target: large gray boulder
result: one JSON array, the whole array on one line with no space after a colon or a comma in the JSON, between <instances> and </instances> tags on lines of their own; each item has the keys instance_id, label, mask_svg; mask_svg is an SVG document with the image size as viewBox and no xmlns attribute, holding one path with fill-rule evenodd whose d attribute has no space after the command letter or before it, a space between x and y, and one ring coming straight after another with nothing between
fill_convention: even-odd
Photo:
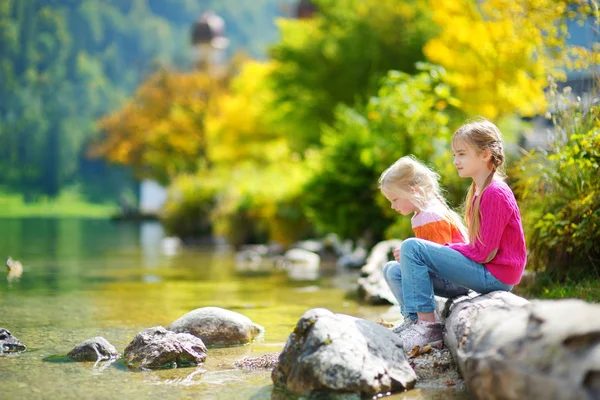
<instances>
[{"instance_id":1,"label":"large gray boulder","mask_svg":"<svg viewBox=\"0 0 600 400\"><path fill-rule=\"evenodd\" d=\"M84 341L78 345L67 354L68 357L76 361L94 361L118 358L119 354L115 347L102 337L95 337Z\"/></svg>"},{"instance_id":2,"label":"large gray boulder","mask_svg":"<svg viewBox=\"0 0 600 400\"><path fill-rule=\"evenodd\" d=\"M303 314L289 338L279 358L279 363L272 373L272 379L277 389L304 396L313 396L324 395L331 398L337 395L372 396L378 393L400 391L411 388L415 385L416 375L405 358L400 338L387 328L372 322L342 314L335 314L325 309L311 309Z\"/></svg>"},{"instance_id":3,"label":"large gray boulder","mask_svg":"<svg viewBox=\"0 0 600 400\"><path fill-rule=\"evenodd\" d=\"M192 311L182 316L167 327L168 330L180 333L188 333L202 339L205 344L209 346L226 346L247 344L264 332L264 328L261 326L252 322L249 318L236 312L216 307L204 307Z\"/></svg>"},{"instance_id":4,"label":"large gray boulder","mask_svg":"<svg viewBox=\"0 0 600 400\"><path fill-rule=\"evenodd\" d=\"M143 369L156 369L194 366L202 364L206 357L206 347L201 339L186 333L175 333L167 330L161 326L146 329L138 333L132 341L126 348L124 352L124 361L129 367Z\"/></svg>"},{"instance_id":5,"label":"large gray boulder","mask_svg":"<svg viewBox=\"0 0 600 400\"><path fill-rule=\"evenodd\" d=\"M23 344L16 338L12 336L11 332L4 328L0 328L0 355L11 353L18 353L26 351L26 346Z\"/></svg>"},{"instance_id":6,"label":"large gray boulder","mask_svg":"<svg viewBox=\"0 0 600 400\"><path fill-rule=\"evenodd\" d=\"M579 399L583 400L600 399L600 304L592 304L577 300L561 300L557 301L539 300L531 302L507 292L494 292L453 304L446 320L445 341L458 364L470 392L478 399L541 399L552 400Z\"/></svg>"}]
</instances>

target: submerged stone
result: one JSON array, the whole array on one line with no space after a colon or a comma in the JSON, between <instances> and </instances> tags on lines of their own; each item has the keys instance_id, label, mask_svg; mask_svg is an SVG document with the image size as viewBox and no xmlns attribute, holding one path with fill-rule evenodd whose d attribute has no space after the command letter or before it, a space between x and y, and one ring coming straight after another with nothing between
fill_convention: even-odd
<instances>
[{"instance_id":1,"label":"submerged stone","mask_svg":"<svg viewBox=\"0 0 600 400\"><path fill-rule=\"evenodd\" d=\"M246 344L250 342L264 332L264 328L261 326L252 322L249 318L236 312L217 307L204 307L192 311L184 315L169 325L167 329L174 332L183 333L188 333L202 339L205 344L211 346L226 346Z\"/></svg>"},{"instance_id":2,"label":"submerged stone","mask_svg":"<svg viewBox=\"0 0 600 400\"><path fill-rule=\"evenodd\" d=\"M94 361L111 359L119 357L119 354L114 346L108 342L104 337L95 337L84 341L77 346L67 354L68 357L76 361Z\"/></svg>"},{"instance_id":3,"label":"submerged stone","mask_svg":"<svg viewBox=\"0 0 600 400\"><path fill-rule=\"evenodd\" d=\"M12 353L20 353L26 351L27 347L23 344L16 338L5 328L0 328L0 355Z\"/></svg>"},{"instance_id":4,"label":"submerged stone","mask_svg":"<svg viewBox=\"0 0 600 400\"><path fill-rule=\"evenodd\" d=\"M201 339L190 334L184 333L175 333L167 330L161 326L146 329L138 333L129 345L125 349L123 358L125 363L130 367L144 369L155 369L170 368L194 366L202 364L206 357L206 347Z\"/></svg>"}]
</instances>

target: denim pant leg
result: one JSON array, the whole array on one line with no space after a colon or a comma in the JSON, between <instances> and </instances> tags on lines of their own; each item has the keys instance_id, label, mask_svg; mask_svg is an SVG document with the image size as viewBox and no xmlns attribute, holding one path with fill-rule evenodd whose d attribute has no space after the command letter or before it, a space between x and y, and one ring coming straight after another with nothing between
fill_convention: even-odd
<instances>
[{"instance_id":1,"label":"denim pant leg","mask_svg":"<svg viewBox=\"0 0 600 400\"><path fill-rule=\"evenodd\" d=\"M390 289L392 293L396 299L400 307L400 312L405 318L408 317L414 320L418 319L416 313L410 313L410 314L405 311L404 302L402 292L402 276L399 262L394 261L390 261L384 265L383 270L383 276Z\"/></svg>"},{"instance_id":2,"label":"denim pant leg","mask_svg":"<svg viewBox=\"0 0 600 400\"><path fill-rule=\"evenodd\" d=\"M469 288L481 293L486 293L496 290L511 290L513 286L502 283L498 280L481 264L471 260L458 252L442 245L424 240L412 238L404 241L401 248L401 266L403 299L406 312L433 312L435 308L434 289L430 272L438 277L458 285Z\"/></svg>"},{"instance_id":3,"label":"denim pant leg","mask_svg":"<svg viewBox=\"0 0 600 400\"><path fill-rule=\"evenodd\" d=\"M435 295L447 298L453 298L465 295L469 292L469 289L463 286L454 283L438 276L432 273L429 273L432 279L434 292Z\"/></svg>"}]
</instances>

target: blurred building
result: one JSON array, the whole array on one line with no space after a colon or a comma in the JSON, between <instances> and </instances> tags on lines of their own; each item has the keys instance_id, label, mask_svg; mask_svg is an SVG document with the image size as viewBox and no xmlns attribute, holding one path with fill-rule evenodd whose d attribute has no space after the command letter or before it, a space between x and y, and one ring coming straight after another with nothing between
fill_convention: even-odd
<instances>
[{"instance_id":1,"label":"blurred building","mask_svg":"<svg viewBox=\"0 0 600 400\"><path fill-rule=\"evenodd\" d=\"M193 55L196 67L200 69L206 69L213 73L218 73L226 65L226 50L229 45L229 40L225 34L226 25L224 19L210 10L203 13L192 26L191 33L191 42Z\"/></svg>"},{"instance_id":2,"label":"blurred building","mask_svg":"<svg viewBox=\"0 0 600 400\"><path fill-rule=\"evenodd\" d=\"M158 215L167 200L167 190L157 182L153 180L146 179L141 181L140 186L140 193L139 210L142 215Z\"/></svg>"},{"instance_id":3,"label":"blurred building","mask_svg":"<svg viewBox=\"0 0 600 400\"><path fill-rule=\"evenodd\" d=\"M317 11L317 7L312 1L308 0L301 0L299 1L298 2L295 17L299 19L306 19L311 18L316 11Z\"/></svg>"}]
</instances>

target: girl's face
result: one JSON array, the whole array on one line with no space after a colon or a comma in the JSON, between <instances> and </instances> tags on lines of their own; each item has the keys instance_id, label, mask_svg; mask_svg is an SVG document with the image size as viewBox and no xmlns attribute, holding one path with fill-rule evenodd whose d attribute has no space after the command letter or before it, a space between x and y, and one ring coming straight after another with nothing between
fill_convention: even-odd
<instances>
[{"instance_id":1,"label":"girl's face","mask_svg":"<svg viewBox=\"0 0 600 400\"><path fill-rule=\"evenodd\" d=\"M392 209L401 214L406 216L411 214L418 210L416 206L412 203L408 197L399 195L398 193L388 191L382 188L382 192L385 197L390 201Z\"/></svg>"},{"instance_id":2,"label":"girl's face","mask_svg":"<svg viewBox=\"0 0 600 400\"><path fill-rule=\"evenodd\" d=\"M475 179L483 175L487 176L491 172L490 163L490 156L489 151L483 151L478 153L475 148L463 141L458 140L453 143L454 164L457 169L459 176L463 178L473 178Z\"/></svg>"}]
</instances>

